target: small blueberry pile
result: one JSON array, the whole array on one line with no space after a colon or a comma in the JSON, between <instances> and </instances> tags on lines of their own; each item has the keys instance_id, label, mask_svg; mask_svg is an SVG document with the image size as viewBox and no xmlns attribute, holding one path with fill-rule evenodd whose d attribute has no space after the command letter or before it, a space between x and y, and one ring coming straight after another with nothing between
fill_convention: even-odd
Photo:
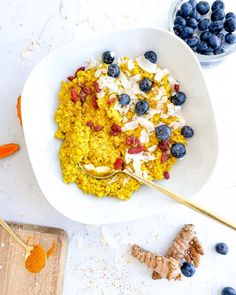
<instances>
[{"instance_id":1,"label":"small blueberry pile","mask_svg":"<svg viewBox=\"0 0 236 295\"><path fill-rule=\"evenodd\" d=\"M236 34L234 33L236 30L236 15L232 12L225 13L225 6L223 0L215 0L211 6L206 0L198 2L195 0L190 0L187 2L183 2L175 16L173 29L176 35L183 39L193 50L202 55L216 55L224 53L227 44L231 45L236 43Z\"/></svg>"}]
</instances>

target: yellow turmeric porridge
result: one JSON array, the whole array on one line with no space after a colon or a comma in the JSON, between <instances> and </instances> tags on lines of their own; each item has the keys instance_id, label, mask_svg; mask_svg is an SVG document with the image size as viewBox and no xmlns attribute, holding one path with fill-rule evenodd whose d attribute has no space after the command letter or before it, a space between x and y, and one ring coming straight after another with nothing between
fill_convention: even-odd
<instances>
[{"instance_id":1,"label":"yellow turmeric porridge","mask_svg":"<svg viewBox=\"0 0 236 295\"><path fill-rule=\"evenodd\" d=\"M96 60L92 59L85 67L79 67L74 76L70 76L62 83L59 95L59 105L55 116L58 127L55 137L62 140L59 156L64 182L69 183L76 183L84 192L98 197L109 196L125 200L130 198L131 194L141 186L139 182L123 173L119 173L109 179L96 179L85 174L77 164L81 161L88 164L91 169L98 167L122 170L126 167L141 176L152 180L169 179L169 172L177 158L181 158L185 155L186 138L193 137L193 129L186 125L181 113L181 108L186 99L185 94L179 90L179 83L172 77L167 69L161 69L157 63L157 56L155 52L149 51L135 59L128 57L116 57L112 51L105 51L100 59Z\"/></svg>"}]
</instances>

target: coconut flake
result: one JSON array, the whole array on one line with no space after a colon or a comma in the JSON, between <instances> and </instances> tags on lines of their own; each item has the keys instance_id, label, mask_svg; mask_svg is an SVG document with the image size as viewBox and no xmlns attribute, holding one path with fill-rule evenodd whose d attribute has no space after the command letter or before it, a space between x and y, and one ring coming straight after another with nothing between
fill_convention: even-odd
<instances>
[{"instance_id":1,"label":"coconut flake","mask_svg":"<svg viewBox=\"0 0 236 295\"><path fill-rule=\"evenodd\" d=\"M119 79L119 80L121 84L125 90L126 92L131 90L131 86L129 81L124 73L120 72Z\"/></svg>"},{"instance_id":2,"label":"coconut flake","mask_svg":"<svg viewBox=\"0 0 236 295\"><path fill-rule=\"evenodd\" d=\"M142 130L141 132L141 136L139 138L140 142L143 143L148 143L149 141L149 136L147 132L145 131L147 130Z\"/></svg>"},{"instance_id":3,"label":"coconut flake","mask_svg":"<svg viewBox=\"0 0 236 295\"><path fill-rule=\"evenodd\" d=\"M94 59L96 58L91 57L89 61L87 63L87 69L90 69L98 66L99 64L99 60Z\"/></svg>"},{"instance_id":4,"label":"coconut flake","mask_svg":"<svg viewBox=\"0 0 236 295\"><path fill-rule=\"evenodd\" d=\"M157 69L157 65L153 63L152 63L144 57L144 55L140 56L136 59L137 64L141 67L139 68L141 68L145 71L149 73L156 73Z\"/></svg>"},{"instance_id":5,"label":"coconut flake","mask_svg":"<svg viewBox=\"0 0 236 295\"><path fill-rule=\"evenodd\" d=\"M107 172L111 169L107 166L100 166L96 167L92 164L85 164L84 166L87 170L91 171L92 170L96 172L101 173Z\"/></svg>"},{"instance_id":6,"label":"coconut flake","mask_svg":"<svg viewBox=\"0 0 236 295\"><path fill-rule=\"evenodd\" d=\"M105 91L104 90L100 90L97 94L97 98L101 98L105 97Z\"/></svg>"},{"instance_id":7,"label":"coconut flake","mask_svg":"<svg viewBox=\"0 0 236 295\"><path fill-rule=\"evenodd\" d=\"M130 59L129 60L127 66L130 71L133 70L135 66L134 65L133 61Z\"/></svg>"},{"instance_id":8,"label":"coconut flake","mask_svg":"<svg viewBox=\"0 0 236 295\"><path fill-rule=\"evenodd\" d=\"M117 101L114 106L114 110L116 110L120 112L122 114L126 114L129 110L129 105L125 106L123 106L118 102L120 101Z\"/></svg>"},{"instance_id":9,"label":"coconut flake","mask_svg":"<svg viewBox=\"0 0 236 295\"><path fill-rule=\"evenodd\" d=\"M158 69L157 69L154 79L155 80L158 82L161 82L164 77L169 74L169 70L167 69L161 70L160 68Z\"/></svg>"},{"instance_id":10,"label":"coconut flake","mask_svg":"<svg viewBox=\"0 0 236 295\"><path fill-rule=\"evenodd\" d=\"M168 82L172 85L174 85L179 84L178 81L177 81L171 76L168 77Z\"/></svg>"},{"instance_id":11,"label":"coconut flake","mask_svg":"<svg viewBox=\"0 0 236 295\"><path fill-rule=\"evenodd\" d=\"M157 159L152 155L148 152L143 152L136 154L129 154L128 151L126 151L125 160L128 165L131 161L133 161L132 165L133 165L134 170L136 174L143 177L144 176L143 173L141 166L142 166L142 162L146 162Z\"/></svg>"},{"instance_id":12,"label":"coconut flake","mask_svg":"<svg viewBox=\"0 0 236 295\"><path fill-rule=\"evenodd\" d=\"M118 91L118 87L117 83L114 78L107 76L100 76L100 79L99 77L98 82L100 89L103 89L108 88L110 92L111 93L116 92Z\"/></svg>"},{"instance_id":13,"label":"coconut flake","mask_svg":"<svg viewBox=\"0 0 236 295\"><path fill-rule=\"evenodd\" d=\"M135 75L130 77L129 80L130 84L132 85L136 83L140 80L141 80L141 76L142 78L141 74L137 74Z\"/></svg>"},{"instance_id":14,"label":"coconut flake","mask_svg":"<svg viewBox=\"0 0 236 295\"><path fill-rule=\"evenodd\" d=\"M153 152L156 150L157 146L155 145L154 145L150 147L149 146L148 151L152 153Z\"/></svg>"}]
</instances>

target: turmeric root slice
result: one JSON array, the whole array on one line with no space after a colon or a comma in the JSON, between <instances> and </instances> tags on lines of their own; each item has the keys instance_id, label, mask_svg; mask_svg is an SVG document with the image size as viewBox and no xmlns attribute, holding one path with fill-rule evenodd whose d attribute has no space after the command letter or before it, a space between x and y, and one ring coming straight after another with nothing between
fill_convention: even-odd
<instances>
[{"instance_id":1,"label":"turmeric root slice","mask_svg":"<svg viewBox=\"0 0 236 295\"><path fill-rule=\"evenodd\" d=\"M11 144L7 144L0 146L0 158L4 158L13 154L19 150L19 146L18 144L10 143Z\"/></svg>"},{"instance_id":2,"label":"turmeric root slice","mask_svg":"<svg viewBox=\"0 0 236 295\"><path fill-rule=\"evenodd\" d=\"M149 268L153 269L157 274L158 278L165 278L169 280L179 280L181 277L180 269L178 261L173 258L168 258L161 256L159 256L149 251L142 248L137 245L133 245L132 248L132 255L136 258L141 262L146 264Z\"/></svg>"}]
</instances>

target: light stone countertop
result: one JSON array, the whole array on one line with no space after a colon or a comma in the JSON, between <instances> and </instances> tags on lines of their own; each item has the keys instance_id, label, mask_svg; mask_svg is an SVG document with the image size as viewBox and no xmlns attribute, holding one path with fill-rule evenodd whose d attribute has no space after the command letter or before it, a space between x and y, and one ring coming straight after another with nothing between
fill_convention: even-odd
<instances>
[{"instance_id":1,"label":"light stone countertop","mask_svg":"<svg viewBox=\"0 0 236 295\"><path fill-rule=\"evenodd\" d=\"M146 26L167 28L167 16L171 0L119 0L53 0L49 1L9 0L1 0L0 21L0 63L1 71L0 88L1 92L0 105L0 143L17 142L22 147L18 154L0 161L0 216L8 220L52 226L64 228L69 233L69 248L65 278L64 295L122 295L148 295L152 294L165 295L181 295L185 294L198 295L219 295L223 286L231 286L236 289L235 269L236 253L236 233L178 205L167 212L163 212L157 216L127 223L103 226L87 226L72 221L59 214L47 201L41 192L32 170L27 153L22 130L17 119L15 106L17 97L21 94L25 80L36 63L51 50L76 39L79 34L93 34L131 27ZM195 200L236 221L236 154L235 150L236 140L235 134L236 118L235 112L236 108L235 83L236 54L214 67L203 69L210 93L218 127L220 149L218 162L212 177L205 187L195 196ZM149 249L163 254L178 231L186 222L195 224L206 253L194 277L190 279L186 278L181 282L152 281L149 270L134 260L129 253L129 243L137 243ZM226 242L231 249L227 256L217 255L214 250L215 243L221 241Z\"/></svg>"}]
</instances>

